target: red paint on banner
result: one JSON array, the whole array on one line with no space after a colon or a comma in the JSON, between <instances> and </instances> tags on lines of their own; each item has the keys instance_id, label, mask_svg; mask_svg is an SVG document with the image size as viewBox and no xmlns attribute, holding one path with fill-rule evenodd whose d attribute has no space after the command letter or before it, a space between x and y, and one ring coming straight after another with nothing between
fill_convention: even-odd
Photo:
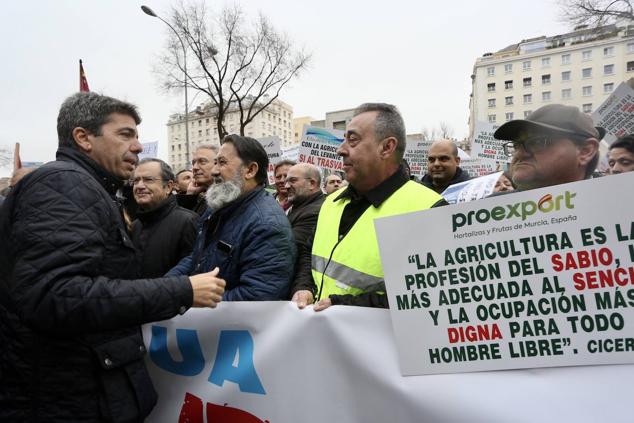
<instances>
[{"instance_id":1,"label":"red paint on banner","mask_svg":"<svg viewBox=\"0 0 634 423\"><path fill-rule=\"evenodd\" d=\"M240 409L226 406L228 404L219 405L208 402L206 404L206 421L209 423L269 423L269 420L262 420L248 412ZM204 423L203 412L203 400L192 394L186 393L183 405L179 418L179 423Z\"/></svg>"}]
</instances>

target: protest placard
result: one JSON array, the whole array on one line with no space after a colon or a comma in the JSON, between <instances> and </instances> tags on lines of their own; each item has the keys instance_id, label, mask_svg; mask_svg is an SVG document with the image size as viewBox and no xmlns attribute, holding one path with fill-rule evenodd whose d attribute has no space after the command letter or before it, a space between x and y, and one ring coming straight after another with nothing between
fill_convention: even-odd
<instances>
[{"instance_id":1,"label":"protest placard","mask_svg":"<svg viewBox=\"0 0 634 423\"><path fill-rule=\"evenodd\" d=\"M634 362L634 222L631 212L634 200L623 194L622 187L634 185L634 172L510 194L452 206L375 220L402 374L409 375L540 367L627 363Z\"/></svg>"},{"instance_id":2,"label":"protest placard","mask_svg":"<svg viewBox=\"0 0 634 423\"><path fill-rule=\"evenodd\" d=\"M14 166L14 153L15 145L11 144L7 144L5 145L0 145L0 177L9 177L12 175Z\"/></svg>"},{"instance_id":3,"label":"protest placard","mask_svg":"<svg viewBox=\"0 0 634 423\"><path fill-rule=\"evenodd\" d=\"M480 159L484 161L489 161L505 163L510 161L510 159L504 152L503 146L506 141L498 140L493 137L495 130L499 127L491 123L483 122L476 122L473 139L471 141L471 148L470 157L473 159Z\"/></svg>"},{"instance_id":4,"label":"protest placard","mask_svg":"<svg viewBox=\"0 0 634 423\"><path fill-rule=\"evenodd\" d=\"M483 423L498 422L528 423L539 422L631 422L630 382L634 376L634 365L511 371L402 377L399 370L397 353L388 310L365 307L335 306L317 314L309 307L300 311L294 303L276 301L272 302L223 302L215 309L193 309L170 320L144 325L143 330L147 348L146 364L158 395L158 402L152 413L145 421L149 423L182 422L234 423L403 422ZM332 400L317 412L309 412L318 400ZM307 361L313 370L306 376ZM414 337L426 337L421 331Z\"/></svg>"},{"instance_id":5,"label":"protest placard","mask_svg":"<svg viewBox=\"0 0 634 423\"><path fill-rule=\"evenodd\" d=\"M503 172L497 172L491 174L471 179L467 181L451 185L444 191L441 194L446 201L450 204L460 203L472 201L484 198L492 194L496 183L502 173Z\"/></svg>"},{"instance_id":6,"label":"protest placard","mask_svg":"<svg viewBox=\"0 0 634 423\"><path fill-rule=\"evenodd\" d=\"M341 171L343 167L343 159L335 153L343 141L344 137L344 131L339 130L322 128L305 125L304 127L299 150L299 162L304 162L312 164L320 168Z\"/></svg>"},{"instance_id":7,"label":"protest placard","mask_svg":"<svg viewBox=\"0 0 634 423\"><path fill-rule=\"evenodd\" d=\"M501 171L503 163L486 160L474 159L462 159L459 166L462 170L466 172L473 177L477 177L487 175L491 173Z\"/></svg>"},{"instance_id":8,"label":"protest placard","mask_svg":"<svg viewBox=\"0 0 634 423\"><path fill-rule=\"evenodd\" d=\"M147 158L156 158L158 154L158 142L148 142L144 143L141 143L143 147L143 151L139 154L138 153L139 160L141 160Z\"/></svg>"},{"instance_id":9,"label":"protest placard","mask_svg":"<svg viewBox=\"0 0 634 423\"><path fill-rule=\"evenodd\" d=\"M291 160L295 162L298 162L299 158L299 148L300 148L299 144L284 148L282 148L282 159L287 160Z\"/></svg>"},{"instance_id":10,"label":"protest placard","mask_svg":"<svg viewBox=\"0 0 634 423\"><path fill-rule=\"evenodd\" d=\"M411 174L421 178L427 173L427 169L428 161L427 162L428 151L433 141L429 140L424 141L413 141L407 142L404 158L409 164Z\"/></svg>"},{"instance_id":11,"label":"protest placard","mask_svg":"<svg viewBox=\"0 0 634 423\"><path fill-rule=\"evenodd\" d=\"M258 140L264 148L267 154L269 161L269 165L267 170L268 180L268 184L271 185L275 183L274 174L274 165L278 162L282 160L281 139L277 136L272 136L268 137L264 137L259 139Z\"/></svg>"},{"instance_id":12,"label":"protest placard","mask_svg":"<svg viewBox=\"0 0 634 423\"><path fill-rule=\"evenodd\" d=\"M607 132L603 139L609 146L618 138L628 134L634 134L634 89L627 83L623 81L591 116L596 126L603 127Z\"/></svg>"}]
</instances>

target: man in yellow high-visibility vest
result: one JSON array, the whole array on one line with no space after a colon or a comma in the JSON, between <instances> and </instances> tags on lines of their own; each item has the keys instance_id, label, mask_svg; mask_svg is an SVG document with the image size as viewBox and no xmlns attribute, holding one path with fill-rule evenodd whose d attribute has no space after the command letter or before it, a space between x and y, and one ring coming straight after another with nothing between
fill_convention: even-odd
<instances>
[{"instance_id":1,"label":"man in yellow high-visibility vest","mask_svg":"<svg viewBox=\"0 0 634 423\"><path fill-rule=\"evenodd\" d=\"M316 301L314 309L320 311L332 305L352 305L387 308L388 304L374 223L376 218L423 210L446 203L439 194L409 179L401 165L406 143L406 134L403 119L395 106L383 103L366 103L356 108L353 118L347 126L344 140L336 152L343 158L343 169L346 173L349 186L342 188L328 196L321 208L311 246L302 251L292 292L292 300L301 308Z\"/></svg>"}]
</instances>

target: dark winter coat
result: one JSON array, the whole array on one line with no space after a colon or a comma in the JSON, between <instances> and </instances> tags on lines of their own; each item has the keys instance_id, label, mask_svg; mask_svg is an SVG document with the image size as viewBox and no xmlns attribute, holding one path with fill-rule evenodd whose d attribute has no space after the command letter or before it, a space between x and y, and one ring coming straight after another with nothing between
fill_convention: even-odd
<instances>
[{"instance_id":1,"label":"dark winter coat","mask_svg":"<svg viewBox=\"0 0 634 423\"><path fill-rule=\"evenodd\" d=\"M138 210L137 217L132 226L131 237L138 252L141 266L141 276L151 278L163 276L183 258L191 253L196 237L196 224L199 217L196 213L178 206L174 196L170 196L159 205L156 209L148 211Z\"/></svg>"},{"instance_id":2,"label":"dark winter coat","mask_svg":"<svg viewBox=\"0 0 634 423\"><path fill-rule=\"evenodd\" d=\"M467 181L471 179L471 177L467 171L465 171L459 167L457 167L456 172L453 178L445 185L438 187L434 187L432 179L428 172L421 180L421 184L431 189L440 194L451 185Z\"/></svg>"},{"instance_id":3,"label":"dark winter coat","mask_svg":"<svg viewBox=\"0 0 634 423\"><path fill-rule=\"evenodd\" d=\"M210 209L199 219L199 232L192 254L184 259L167 274L170 275L190 275L212 271L216 267L220 268L219 277L227 281L223 301L266 301L287 299L294 268L296 250L290 225L285 214L273 197L260 186L252 191L215 212Z\"/></svg>"},{"instance_id":4,"label":"dark winter coat","mask_svg":"<svg viewBox=\"0 0 634 423\"><path fill-rule=\"evenodd\" d=\"M137 279L138 264L134 248L122 220L120 206L113 196L120 184L88 157L73 149L60 148L55 162L48 163L24 178L11 193L0 210L0 370L0 421L21 422L84 422L107 421L123 422L140 421L150 412L157 398L143 360L146 351L140 331L141 324L170 318L192 305L192 289L186 278Z\"/></svg>"},{"instance_id":5,"label":"dark winter coat","mask_svg":"<svg viewBox=\"0 0 634 423\"><path fill-rule=\"evenodd\" d=\"M295 241L299 248L300 245L306 245L309 239L313 234L315 230L320 209L326 196L320 191L319 191L299 201L294 201L292 207L288 213L288 218L292 228Z\"/></svg>"}]
</instances>

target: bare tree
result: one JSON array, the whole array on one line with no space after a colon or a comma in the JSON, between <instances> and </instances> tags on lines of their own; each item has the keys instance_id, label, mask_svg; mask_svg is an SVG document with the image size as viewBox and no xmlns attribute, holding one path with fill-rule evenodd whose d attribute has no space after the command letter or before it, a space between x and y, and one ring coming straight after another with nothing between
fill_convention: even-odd
<instances>
[{"instance_id":1,"label":"bare tree","mask_svg":"<svg viewBox=\"0 0 634 423\"><path fill-rule=\"evenodd\" d=\"M436 129L432 127L430 128L424 126L421 130L421 134L423 142L424 141L434 141L437 137L437 133Z\"/></svg>"},{"instance_id":2,"label":"bare tree","mask_svg":"<svg viewBox=\"0 0 634 423\"><path fill-rule=\"evenodd\" d=\"M451 139L454 133L454 131L452 127L451 127L449 123L442 121L439 124L439 136L444 139Z\"/></svg>"},{"instance_id":3,"label":"bare tree","mask_svg":"<svg viewBox=\"0 0 634 423\"><path fill-rule=\"evenodd\" d=\"M621 19L630 20L634 19L634 2L631 0L560 0L561 17L564 21L572 23L574 26L583 25L587 25L592 28L600 27Z\"/></svg>"},{"instance_id":4,"label":"bare tree","mask_svg":"<svg viewBox=\"0 0 634 423\"><path fill-rule=\"evenodd\" d=\"M260 14L253 22L248 20L240 6L225 6L217 15L212 15L202 2L185 4L172 8L168 20L184 41L188 63L184 67L182 46L175 34L170 34L167 47L155 67L164 90L181 89L184 85L204 93L210 99L214 114L217 118L216 130L220 138L228 134L224 122L227 113L238 110L240 118L240 134L244 135L246 126L260 113L275 101L284 87L295 77L305 70L310 59L310 53L296 49L288 36L275 29L264 15Z\"/></svg>"}]
</instances>

